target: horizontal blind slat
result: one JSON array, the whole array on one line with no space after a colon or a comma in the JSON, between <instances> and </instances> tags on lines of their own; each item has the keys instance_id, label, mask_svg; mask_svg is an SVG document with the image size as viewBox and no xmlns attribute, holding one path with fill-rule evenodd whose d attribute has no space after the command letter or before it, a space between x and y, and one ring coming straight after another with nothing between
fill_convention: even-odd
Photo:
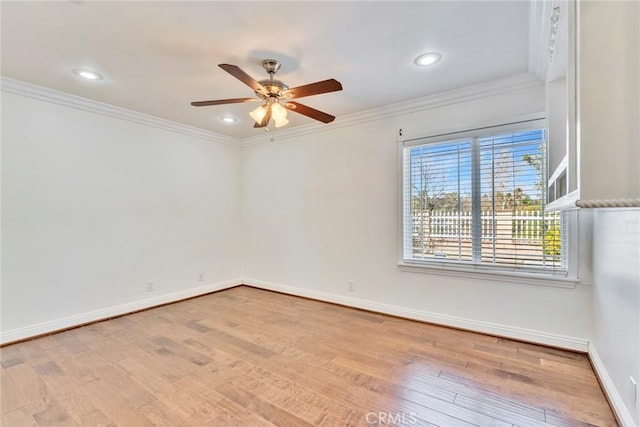
<instances>
[{"instance_id":1,"label":"horizontal blind slat","mask_svg":"<svg viewBox=\"0 0 640 427\"><path fill-rule=\"evenodd\" d=\"M566 234L566 224L557 213L544 213L546 183L543 178L543 159L544 129L534 129L479 138L416 145L402 149L409 156L404 169L403 204L405 211L405 246L409 253L405 253L405 259L445 259L470 262L474 259L472 238L474 222L481 222L481 252L477 262L499 265L512 265L520 267L550 269L566 269L566 251L562 251L562 239ZM480 214L472 214L473 200L473 168L479 172ZM472 162L472 144L478 144L479 158L477 165Z\"/></svg>"}]
</instances>

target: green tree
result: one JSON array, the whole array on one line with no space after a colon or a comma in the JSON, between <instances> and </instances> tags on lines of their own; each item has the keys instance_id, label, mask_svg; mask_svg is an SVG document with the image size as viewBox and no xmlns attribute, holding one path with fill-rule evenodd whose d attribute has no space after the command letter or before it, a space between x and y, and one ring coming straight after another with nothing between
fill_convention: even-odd
<instances>
[{"instance_id":1,"label":"green tree","mask_svg":"<svg viewBox=\"0 0 640 427\"><path fill-rule=\"evenodd\" d=\"M542 150L542 146L539 146L537 154L527 154L523 155L522 160L532 167L537 171L539 178L538 182L536 182L536 188L541 189L544 181L543 180L542 171L543 173Z\"/></svg>"},{"instance_id":2,"label":"green tree","mask_svg":"<svg viewBox=\"0 0 640 427\"><path fill-rule=\"evenodd\" d=\"M558 226L554 225L555 226L550 227L545 230L544 242L545 246L544 252L547 255L559 256L561 253L561 247L560 230Z\"/></svg>"},{"instance_id":3,"label":"green tree","mask_svg":"<svg viewBox=\"0 0 640 427\"><path fill-rule=\"evenodd\" d=\"M513 153L509 148L504 148L494 154L493 167L487 171L487 177L489 182L493 181L493 188L496 199L496 206L507 210L512 203L512 196L509 191L513 186L513 180L514 162Z\"/></svg>"},{"instance_id":4,"label":"green tree","mask_svg":"<svg viewBox=\"0 0 640 427\"><path fill-rule=\"evenodd\" d=\"M428 160L417 165L418 178L412 184L412 213L414 217L415 236L413 244L414 248L422 248L427 253L433 252L434 246L434 242L430 235L433 210L442 208L438 205L438 201L444 196L445 180L444 172L435 164L433 160Z\"/></svg>"},{"instance_id":5,"label":"green tree","mask_svg":"<svg viewBox=\"0 0 640 427\"><path fill-rule=\"evenodd\" d=\"M535 168L538 173L542 174L542 155L543 154L540 153L536 154L527 154L523 155L522 160L524 161L531 166Z\"/></svg>"}]
</instances>

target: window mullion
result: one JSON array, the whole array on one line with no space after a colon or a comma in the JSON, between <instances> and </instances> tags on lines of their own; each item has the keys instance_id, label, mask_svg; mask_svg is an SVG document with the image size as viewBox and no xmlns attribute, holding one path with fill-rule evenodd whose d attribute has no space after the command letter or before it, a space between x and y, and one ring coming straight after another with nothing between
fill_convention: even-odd
<instances>
[{"instance_id":1,"label":"window mullion","mask_svg":"<svg viewBox=\"0 0 640 427\"><path fill-rule=\"evenodd\" d=\"M461 198L461 173L460 150L460 144L457 147L457 215L458 225L457 229L458 251L458 259L461 260L462 258L462 240L463 238L461 226L462 205Z\"/></svg>"},{"instance_id":2,"label":"window mullion","mask_svg":"<svg viewBox=\"0 0 640 427\"><path fill-rule=\"evenodd\" d=\"M472 163L471 167L472 177L472 255L473 262L481 263L482 257L482 240L481 195L481 186L480 143L477 137L472 140Z\"/></svg>"},{"instance_id":3,"label":"window mullion","mask_svg":"<svg viewBox=\"0 0 640 427\"><path fill-rule=\"evenodd\" d=\"M491 147L491 202L492 208L491 207L492 228L492 255L493 263L496 264L496 244L498 236L496 212L496 203L495 180L495 142L492 138Z\"/></svg>"},{"instance_id":4,"label":"window mullion","mask_svg":"<svg viewBox=\"0 0 640 427\"><path fill-rule=\"evenodd\" d=\"M404 236L403 241L403 254L404 258L409 258L413 257L413 233L414 225L412 220L413 216L412 192L413 184L411 169L411 154L409 150L403 149L402 154L403 182L403 189L402 187L403 197L402 199L403 203L403 232Z\"/></svg>"}]
</instances>

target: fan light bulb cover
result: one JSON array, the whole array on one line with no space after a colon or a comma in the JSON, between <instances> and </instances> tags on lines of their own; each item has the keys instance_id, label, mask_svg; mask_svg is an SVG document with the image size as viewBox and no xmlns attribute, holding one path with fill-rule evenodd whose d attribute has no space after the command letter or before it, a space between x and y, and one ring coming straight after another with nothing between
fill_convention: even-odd
<instances>
[{"instance_id":1,"label":"fan light bulb cover","mask_svg":"<svg viewBox=\"0 0 640 427\"><path fill-rule=\"evenodd\" d=\"M286 120L287 115L287 111L282 105L278 103L274 103L271 109L272 113L272 117L276 122L280 120ZM276 125L276 127L280 127L278 126Z\"/></svg>"},{"instance_id":2,"label":"fan light bulb cover","mask_svg":"<svg viewBox=\"0 0 640 427\"><path fill-rule=\"evenodd\" d=\"M286 117L281 117L283 118L274 118L275 126L277 128L287 125L289 122Z\"/></svg>"},{"instance_id":3,"label":"fan light bulb cover","mask_svg":"<svg viewBox=\"0 0 640 427\"><path fill-rule=\"evenodd\" d=\"M253 110L249 114L256 123L260 124L264 118L267 112L266 108L262 105Z\"/></svg>"}]
</instances>

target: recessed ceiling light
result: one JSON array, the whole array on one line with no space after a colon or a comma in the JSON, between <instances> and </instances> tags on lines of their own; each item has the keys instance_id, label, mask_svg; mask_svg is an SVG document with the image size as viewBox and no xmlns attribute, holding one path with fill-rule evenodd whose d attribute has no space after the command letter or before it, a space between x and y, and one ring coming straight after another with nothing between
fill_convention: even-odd
<instances>
[{"instance_id":1,"label":"recessed ceiling light","mask_svg":"<svg viewBox=\"0 0 640 427\"><path fill-rule=\"evenodd\" d=\"M72 72L76 75L82 78L89 80L102 80L103 76L100 74L94 71L86 69L73 69Z\"/></svg>"},{"instance_id":2,"label":"recessed ceiling light","mask_svg":"<svg viewBox=\"0 0 640 427\"><path fill-rule=\"evenodd\" d=\"M237 120L235 117L231 116L224 116L220 118L221 121L226 124L232 124L236 122Z\"/></svg>"},{"instance_id":3,"label":"recessed ceiling light","mask_svg":"<svg viewBox=\"0 0 640 427\"><path fill-rule=\"evenodd\" d=\"M425 66L432 65L440 61L442 57L441 53L433 52L425 53L418 56L414 59L414 64L418 66Z\"/></svg>"}]
</instances>

